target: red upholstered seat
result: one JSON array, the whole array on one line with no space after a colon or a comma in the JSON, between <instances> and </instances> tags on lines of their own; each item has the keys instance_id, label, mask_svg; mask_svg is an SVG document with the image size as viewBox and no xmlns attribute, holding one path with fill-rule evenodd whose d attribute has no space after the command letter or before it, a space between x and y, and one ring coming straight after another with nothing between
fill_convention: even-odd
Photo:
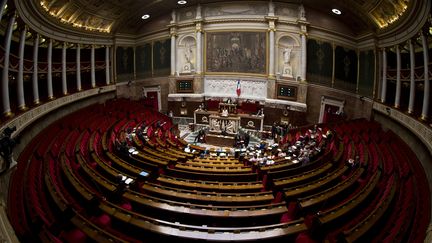
<instances>
[{"instance_id":1,"label":"red upholstered seat","mask_svg":"<svg viewBox=\"0 0 432 243\"><path fill-rule=\"evenodd\" d=\"M86 234L79 229L71 229L73 230L66 231L61 233L61 237L65 242L72 243L84 243L87 241L87 237Z\"/></svg>"},{"instance_id":2,"label":"red upholstered seat","mask_svg":"<svg viewBox=\"0 0 432 243\"><path fill-rule=\"evenodd\" d=\"M111 218L110 216L106 214L102 214L102 215L95 217L92 220L95 224L102 228L110 227L111 225Z\"/></svg>"},{"instance_id":3,"label":"red upholstered seat","mask_svg":"<svg viewBox=\"0 0 432 243\"><path fill-rule=\"evenodd\" d=\"M301 232L303 233L300 233L297 237L295 242L298 243L314 243L318 241L313 240L310 235L306 232Z\"/></svg>"}]
</instances>

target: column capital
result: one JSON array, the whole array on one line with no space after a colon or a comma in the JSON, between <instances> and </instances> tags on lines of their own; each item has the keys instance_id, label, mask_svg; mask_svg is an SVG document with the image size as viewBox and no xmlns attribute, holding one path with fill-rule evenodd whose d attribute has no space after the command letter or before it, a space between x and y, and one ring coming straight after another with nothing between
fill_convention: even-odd
<instances>
[{"instance_id":1,"label":"column capital","mask_svg":"<svg viewBox=\"0 0 432 243\"><path fill-rule=\"evenodd\" d=\"M276 26L275 21L269 21L269 26L267 30L267 31L272 32L270 31L276 32Z\"/></svg>"},{"instance_id":2,"label":"column capital","mask_svg":"<svg viewBox=\"0 0 432 243\"><path fill-rule=\"evenodd\" d=\"M177 27L176 26L172 26L171 28L170 26L170 36L173 37L177 37Z\"/></svg>"},{"instance_id":3,"label":"column capital","mask_svg":"<svg viewBox=\"0 0 432 243\"><path fill-rule=\"evenodd\" d=\"M201 19L200 21L195 21L196 26L195 31L196 34L198 32L203 33L202 23Z\"/></svg>"}]
</instances>

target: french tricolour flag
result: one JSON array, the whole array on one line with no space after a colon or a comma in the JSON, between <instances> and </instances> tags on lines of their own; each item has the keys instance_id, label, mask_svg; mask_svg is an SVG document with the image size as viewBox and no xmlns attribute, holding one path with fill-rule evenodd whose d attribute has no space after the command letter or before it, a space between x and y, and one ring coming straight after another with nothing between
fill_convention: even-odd
<instances>
[{"instance_id":1,"label":"french tricolour flag","mask_svg":"<svg viewBox=\"0 0 432 243\"><path fill-rule=\"evenodd\" d=\"M241 95L241 87L240 80L238 80L237 83L236 92L238 97L239 96Z\"/></svg>"}]
</instances>

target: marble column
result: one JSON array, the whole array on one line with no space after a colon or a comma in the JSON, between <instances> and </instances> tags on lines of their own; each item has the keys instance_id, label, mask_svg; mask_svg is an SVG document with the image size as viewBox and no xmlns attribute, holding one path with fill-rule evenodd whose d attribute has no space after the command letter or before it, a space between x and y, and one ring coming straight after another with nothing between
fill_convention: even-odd
<instances>
[{"instance_id":1,"label":"marble column","mask_svg":"<svg viewBox=\"0 0 432 243\"><path fill-rule=\"evenodd\" d=\"M96 46L92 45L91 50L91 84L92 88L95 88L96 87L95 72L95 47Z\"/></svg>"},{"instance_id":2,"label":"marble column","mask_svg":"<svg viewBox=\"0 0 432 243\"><path fill-rule=\"evenodd\" d=\"M409 102L408 111L410 114L413 113L414 109L415 97L415 51L413 41L409 40L410 58L410 91Z\"/></svg>"},{"instance_id":3,"label":"marble column","mask_svg":"<svg viewBox=\"0 0 432 243\"><path fill-rule=\"evenodd\" d=\"M424 121L428 118L429 114L429 105L430 87L429 74L428 65L429 61L428 44L427 37L422 32L421 37L423 50L424 70L424 93L423 100L422 113L421 117Z\"/></svg>"},{"instance_id":4,"label":"marble column","mask_svg":"<svg viewBox=\"0 0 432 243\"><path fill-rule=\"evenodd\" d=\"M174 31L172 29L171 32L171 76L174 76L176 73L176 35Z\"/></svg>"},{"instance_id":5,"label":"marble column","mask_svg":"<svg viewBox=\"0 0 432 243\"><path fill-rule=\"evenodd\" d=\"M64 41L62 51L62 89L63 95L67 95L68 91L67 90L67 77L66 72L67 66L66 59L67 49L67 45Z\"/></svg>"},{"instance_id":6,"label":"marble column","mask_svg":"<svg viewBox=\"0 0 432 243\"><path fill-rule=\"evenodd\" d=\"M3 110L3 114L8 117L13 115L11 111L10 105L9 94L9 60L11 41L13 29L13 26L15 22L15 14L10 18L9 23L7 29L5 33L4 52L5 50L4 57L4 62L2 76L2 92Z\"/></svg>"},{"instance_id":7,"label":"marble column","mask_svg":"<svg viewBox=\"0 0 432 243\"><path fill-rule=\"evenodd\" d=\"M53 93L52 78L52 51L53 41L54 40L50 39L48 45L48 51L47 60L48 64L47 71L47 79L48 95L48 99L54 99Z\"/></svg>"},{"instance_id":8,"label":"marble column","mask_svg":"<svg viewBox=\"0 0 432 243\"><path fill-rule=\"evenodd\" d=\"M76 79L77 91L81 91L82 90L81 81L81 65L80 58L81 60L80 54L81 52L81 48L80 44L77 44L76 51Z\"/></svg>"},{"instance_id":9,"label":"marble column","mask_svg":"<svg viewBox=\"0 0 432 243\"><path fill-rule=\"evenodd\" d=\"M306 80L306 76L307 58L307 48L306 35L307 34L303 33L301 35L301 81L305 81Z\"/></svg>"},{"instance_id":10,"label":"marble column","mask_svg":"<svg viewBox=\"0 0 432 243\"><path fill-rule=\"evenodd\" d=\"M17 80L17 89L18 105L18 109L22 110L26 110L27 109L25 104L24 91L24 82L23 78L24 74L24 51L27 29L25 26L24 28L21 32L20 36L19 49L19 55L18 53L19 59L19 64Z\"/></svg>"},{"instance_id":11,"label":"marble column","mask_svg":"<svg viewBox=\"0 0 432 243\"><path fill-rule=\"evenodd\" d=\"M38 62L39 42L39 38L40 38L38 34L34 34L36 35L34 40L33 55L33 73L32 80L33 96L33 100L34 104L38 105L40 103L38 85Z\"/></svg>"},{"instance_id":12,"label":"marble column","mask_svg":"<svg viewBox=\"0 0 432 243\"><path fill-rule=\"evenodd\" d=\"M202 74L202 52L203 54L202 47L202 33L201 27L200 25L199 30L197 25L196 38L196 43L197 41L196 50L196 73L200 74L201 72Z\"/></svg>"},{"instance_id":13,"label":"marble column","mask_svg":"<svg viewBox=\"0 0 432 243\"><path fill-rule=\"evenodd\" d=\"M396 78L396 84L395 101L394 106L395 108L399 108L400 106L401 86L401 56L400 49L399 45L396 45L396 59L397 63Z\"/></svg>"},{"instance_id":14,"label":"marble column","mask_svg":"<svg viewBox=\"0 0 432 243\"><path fill-rule=\"evenodd\" d=\"M197 5L196 22L196 44L197 42L196 49L196 73L198 74L202 73L202 57L203 53L202 42L202 26L201 17L202 19L201 12L201 5L199 4Z\"/></svg>"},{"instance_id":15,"label":"marble column","mask_svg":"<svg viewBox=\"0 0 432 243\"><path fill-rule=\"evenodd\" d=\"M109 85L110 81L110 50L109 46L106 46L105 53L105 58L106 68L105 72L106 70L105 76L106 74L106 85Z\"/></svg>"},{"instance_id":16,"label":"marble column","mask_svg":"<svg viewBox=\"0 0 432 243\"><path fill-rule=\"evenodd\" d=\"M271 28L269 31L269 77L274 77L275 75L274 59L275 59L274 55L275 43L275 39L274 41L275 35L275 30Z\"/></svg>"},{"instance_id":17,"label":"marble column","mask_svg":"<svg viewBox=\"0 0 432 243\"><path fill-rule=\"evenodd\" d=\"M381 98L381 102L384 103L385 103L386 99L387 85L387 53L384 47L382 51L383 55L383 67L382 81Z\"/></svg>"}]
</instances>

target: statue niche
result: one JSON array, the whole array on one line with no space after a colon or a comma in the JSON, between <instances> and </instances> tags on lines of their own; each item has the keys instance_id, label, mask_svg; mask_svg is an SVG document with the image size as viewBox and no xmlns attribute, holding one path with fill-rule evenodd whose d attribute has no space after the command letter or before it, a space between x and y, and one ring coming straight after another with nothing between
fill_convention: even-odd
<instances>
[{"instance_id":1,"label":"statue niche","mask_svg":"<svg viewBox=\"0 0 432 243\"><path fill-rule=\"evenodd\" d=\"M278 53L279 51L279 61L278 68L280 76L285 78L294 79L298 76L299 68L300 55L299 54L300 48L299 44L299 40L296 39L290 36L282 36L278 42L279 48Z\"/></svg>"},{"instance_id":2,"label":"statue niche","mask_svg":"<svg viewBox=\"0 0 432 243\"><path fill-rule=\"evenodd\" d=\"M193 46L195 46L195 40L191 37L187 37L183 40L184 44L182 59L182 64L181 73L185 74L189 74L193 72L194 70L194 64L193 66L194 59L194 55Z\"/></svg>"},{"instance_id":3,"label":"statue niche","mask_svg":"<svg viewBox=\"0 0 432 243\"><path fill-rule=\"evenodd\" d=\"M291 65L290 61L291 57L292 47L285 47L283 51L283 57L284 61L283 68L282 76L285 77L293 78L292 66Z\"/></svg>"}]
</instances>

